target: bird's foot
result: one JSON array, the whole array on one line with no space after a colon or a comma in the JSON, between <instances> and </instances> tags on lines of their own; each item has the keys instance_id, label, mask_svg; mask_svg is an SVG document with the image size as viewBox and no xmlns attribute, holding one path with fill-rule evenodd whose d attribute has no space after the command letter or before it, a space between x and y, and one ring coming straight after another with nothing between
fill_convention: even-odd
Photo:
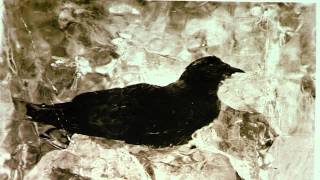
<instances>
[{"instance_id":1,"label":"bird's foot","mask_svg":"<svg viewBox=\"0 0 320 180\"><path fill-rule=\"evenodd\" d=\"M51 145L58 149L63 149L67 148L70 142L71 137L69 133L64 130L56 128L50 128L45 132L39 135L40 137L41 138Z\"/></svg>"}]
</instances>

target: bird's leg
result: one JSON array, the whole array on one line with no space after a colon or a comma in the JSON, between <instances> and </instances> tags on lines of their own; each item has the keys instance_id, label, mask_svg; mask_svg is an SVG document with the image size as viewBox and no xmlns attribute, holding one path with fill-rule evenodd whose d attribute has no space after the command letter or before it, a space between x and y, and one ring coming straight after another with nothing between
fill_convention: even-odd
<instances>
[{"instance_id":1,"label":"bird's leg","mask_svg":"<svg viewBox=\"0 0 320 180\"><path fill-rule=\"evenodd\" d=\"M64 130L56 128L50 128L43 133L39 135L42 138L51 145L59 149L66 149L70 142L70 134Z\"/></svg>"}]
</instances>

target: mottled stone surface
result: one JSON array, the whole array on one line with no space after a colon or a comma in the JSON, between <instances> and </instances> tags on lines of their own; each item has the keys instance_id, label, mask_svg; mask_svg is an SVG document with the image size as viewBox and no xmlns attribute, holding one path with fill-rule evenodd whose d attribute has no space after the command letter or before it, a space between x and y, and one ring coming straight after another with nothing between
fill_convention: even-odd
<instances>
[{"instance_id":1,"label":"mottled stone surface","mask_svg":"<svg viewBox=\"0 0 320 180\"><path fill-rule=\"evenodd\" d=\"M236 178L235 171L244 179L307 179L312 175L313 141L308 137L313 137L315 83L315 6L311 4L277 3L227 3L205 2L151 2L126 0L114 1L103 0L99 1L76 0L60 1L25 0L4 0L5 13L3 19L4 23L0 63L0 106L1 134L0 179L34 179L40 177L44 179L87 179L91 177L111 178L148 179L178 178L183 179L229 179ZM38 138L51 127L25 121L24 108L18 104L14 107L11 96L37 103L54 103L67 101L81 92L118 87L143 82L160 85L165 85L176 80L187 65L195 59L212 53L233 66L244 69L247 73L224 82L219 92L219 96L224 104L218 120L196 132L192 140L188 145L160 150L139 146L131 146L118 142L103 140L77 135L72 137L73 141L67 149L60 151L62 131L53 131L55 139Z\"/></svg>"},{"instance_id":2,"label":"mottled stone surface","mask_svg":"<svg viewBox=\"0 0 320 180\"><path fill-rule=\"evenodd\" d=\"M202 151L196 148L191 150L186 146L173 148L153 149L143 146L139 146L127 145L121 142L111 141L80 135L74 135L71 143L67 149L52 151L39 161L38 165L24 178L27 179L50 179L58 173L62 176L70 176L82 179L172 179L222 179L231 180L236 179L236 172L232 167L228 158L220 154L206 151Z\"/></svg>"}]
</instances>

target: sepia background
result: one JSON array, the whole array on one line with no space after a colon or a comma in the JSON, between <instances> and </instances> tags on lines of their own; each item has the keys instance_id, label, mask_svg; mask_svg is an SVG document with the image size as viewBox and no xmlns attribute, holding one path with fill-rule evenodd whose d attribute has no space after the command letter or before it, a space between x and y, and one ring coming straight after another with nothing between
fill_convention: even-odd
<instances>
[{"instance_id":1,"label":"sepia background","mask_svg":"<svg viewBox=\"0 0 320 180\"><path fill-rule=\"evenodd\" d=\"M277 3L166 2L148 2L141 0L132 1L78 0L45 1L41 0L3 0L2 18L4 26L1 30L0 87L0 179L184 179L311 179L313 172L313 151L315 80L315 4ZM84 92L125 86L142 82L159 85L166 85L177 80L187 65L194 60L207 55L215 55L231 65L246 70L245 74L236 76L222 83L218 94L223 104L219 117L211 124L197 131L187 145L159 149L81 135L73 135L68 147L62 130L50 131L49 138L39 138L42 134L47 133L50 127L24 120L24 108L13 104L11 96L28 102L49 104L69 101L78 94Z\"/></svg>"}]
</instances>

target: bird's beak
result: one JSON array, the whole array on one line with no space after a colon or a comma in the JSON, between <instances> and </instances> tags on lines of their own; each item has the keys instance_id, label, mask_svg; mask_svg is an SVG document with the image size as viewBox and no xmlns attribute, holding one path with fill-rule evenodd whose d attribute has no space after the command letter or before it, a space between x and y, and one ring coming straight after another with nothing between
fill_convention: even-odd
<instances>
[{"instance_id":1,"label":"bird's beak","mask_svg":"<svg viewBox=\"0 0 320 180\"><path fill-rule=\"evenodd\" d=\"M229 72L230 74L237 73L246 73L242 70L237 68L231 67L230 69L229 67Z\"/></svg>"},{"instance_id":2,"label":"bird's beak","mask_svg":"<svg viewBox=\"0 0 320 180\"><path fill-rule=\"evenodd\" d=\"M228 72L224 74L224 79L229 78L230 78L232 74L237 73L246 73L242 70L237 68L231 67L226 71Z\"/></svg>"}]
</instances>

